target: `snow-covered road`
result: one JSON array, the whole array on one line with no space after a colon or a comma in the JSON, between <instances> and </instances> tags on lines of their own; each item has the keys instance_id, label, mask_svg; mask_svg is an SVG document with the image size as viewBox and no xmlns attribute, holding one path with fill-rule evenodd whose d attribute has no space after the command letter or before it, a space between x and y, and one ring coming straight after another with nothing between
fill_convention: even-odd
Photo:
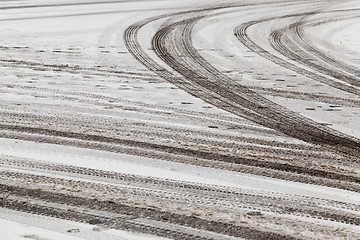
<instances>
[{"instance_id":1,"label":"snow-covered road","mask_svg":"<svg viewBox=\"0 0 360 240\"><path fill-rule=\"evenodd\" d=\"M294 0L190 1L158 0L74 0L42 0L32 1L19 0L0 2L0 149L0 239L11 240L28 238L38 240L65 239L334 239L360 239L360 126L360 37L359 33L360 3L355 0Z\"/></svg>"}]
</instances>

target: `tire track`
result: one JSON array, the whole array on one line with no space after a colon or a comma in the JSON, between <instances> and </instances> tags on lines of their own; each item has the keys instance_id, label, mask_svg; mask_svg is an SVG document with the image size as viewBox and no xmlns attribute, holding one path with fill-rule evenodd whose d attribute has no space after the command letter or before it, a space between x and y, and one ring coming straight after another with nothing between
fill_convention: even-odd
<instances>
[{"instance_id":1,"label":"tire track","mask_svg":"<svg viewBox=\"0 0 360 240\"><path fill-rule=\"evenodd\" d=\"M30 93L20 92L18 94L35 94L35 96L46 98L61 99L67 100L71 102L76 102L108 107L111 107L127 111L133 111L152 114L155 115L160 115L182 117L193 119L204 120L220 124L231 124L236 125L256 131L260 131L268 133L277 133L273 130L264 128L264 127L251 122L247 120L236 117L222 115L189 110L166 106L146 103L107 96L85 92L72 92L55 89L31 87L30 86L8 85L12 92L17 88L25 90ZM5 90L1 91L5 93ZM100 99L103 102L99 102Z\"/></svg>"},{"instance_id":2,"label":"tire track","mask_svg":"<svg viewBox=\"0 0 360 240\"><path fill-rule=\"evenodd\" d=\"M360 107L360 101L359 101L355 99L348 99L344 98L336 97L325 96L320 94L315 94L303 92L295 91L290 91L270 88L256 87L248 87L252 90L258 93L259 94L264 94L272 96L277 96L292 99L297 99L301 100L317 102L321 103L325 103L334 105L338 105L351 107L358 108Z\"/></svg>"},{"instance_id":3,"label":"tire track","mask_svg":"<svg viewBox=\"0 0 360 240\"><path fill-rule=\"evenodd\" d=\"M359 95L360 93L359 89L337 81L330 79L319 74L300 67L290 62L283 59L272 54L268 51L257 45L254 41L250 39L247 33L249 28L256 25L260 23L271 21L279 19L278 17L273 17L244 23L237 27L234 31L236 36L239 40L243 44L252 51L265 58L271 61L280 66L288 69L299 74L327 85L344 91L352 94ZM299 14L285 15L280 18L288 18L302 16L305 14L316 14L319 12L309 12L307 13ZM273 32L270 39L278 39L281 32ZM275 46L276 42L272 43L276 48L279 46Z\"/></svg>"},{"instance_id":4,"label":"tire track","mask_svg":"<svg viewBox=\"0 0 360 240\"><path fill-rule=\"evenodd\" d=\"M21 48L0 47L10 59L1 59L0 63L4 70L5 81L0 86L3 100L0 104L0 139L4 152L0 154L0 207L17 211L87 223L107 228L138 232L175 239L322 239L359 238L360 206L357 200L348 198L360 194L360 179L357 169L359 153L359 141L302 117L262 97L262 93L296 98L294 92L253 87L248 88L236 83L202 58L193 46L191 34L197 22L208 17L244 10L256 11L274 6L283 7L313 6L313 1L293 1L256 2L251 0L246 2L212 3L201 8L185 5L184 11L172 12L177 8L159 9L168 12L135 23L126 29L123 36L127 49L138 62L130 63L126 55L117 68L100 59L104 67L94 62L83 62L84 56L72 56L69 64L60 64L57 57L50 60L53 64L20 60ZM158 81L162 78L192 95L225 111L214 111L172 107L130 100L118 97L123 92L110 89L129 78L136 83ZM107 0L103 2L79 2L0 7L0 11L46 7L81 6L124 2ZM358 108L360 101L305 93L298 97ZM158 28L151 42L153 49L146 51L139 41L139 32L150 23ZM31 86L25 80L54 77L36 87ZM169 67L164 67L146 53L153 50ZM25 50L27 59L37 54L30 42ZM92 92L101 81L108 81L108 89ZM159 167L159 173L144 173L145 168L153 169ZM43 52L42 60L49 60L53 55ZM107 162L114 161L107 166L90 168ZM139 172L127 169L139 165ZM299 21L298 28L309 23ZM71 75L64 84L56 84ZM140 69L138 61L148 68ZM76 89L82 82L86 85L81 89ZM305 131L309 131L306 136L298 137ZM81 162L70 161L81 157ZM300 13L290 17L303 17ZM106 42L105 33L100 40ZM69 86L70 81L80 82ZM141 8L139 12L152 10ZM210 179L213 184L203 183ZM72 44L71 49L80 49ZM115 163L121 166L111 168ZM260 184L270 187L270 191Z\"/></svg>"},{"instance_id":5,"label":"tire track","mask_svg":"<svg viewBox=\"0 0 360 240\"><path fill-rule=\"evenodd\" d=\"M167 127L159 123L155 124L136 120L118 121L111 119L98 118L91 116L91 119L87 115L83 116L77 116L76 120L81 127L76 128L72 127L74 132L82 132L82 128L87 129L96 129L96 126L101 123L103 124L101 131L104 135L121 135L125 136L129 133L148 136L148 138L155 137L163 138L171 140L182 140L192 142L191 140L211 143L218 146L231 147L241 146L241 144L252 144L253 146L274 147L286 149L286 151L296 150L324 152L324 149L317 149L312 146L307 146L306 144L290 143L275 141L268 138L260 139L257 137L234 136L213 132L209 132L177 127ZM2 111L0 114L3 123L11 122L15 125L26 127L44 126L46 122L51 122L58 129L68 129L75 117L71 115L37 114L32 113L8 112ZM50 125L48 129L52 129ZM97 129L92 132L97 132ZM110 134L112 130L114 133Z\"/></svg>"},{"instance_id":6,"label":"tire track","mask_svg":"<svg viewBox=\"0 0 360 240\"><path fill-rule=\"evenodd\" d=\"M75 6L94 5L107 4L122 3L126 2L130 2L129 0L116 0L110 1L106 0L106 1L96 1L87 2L83 1L79 2L74 2L55 4L34 4L22 5L2 6L1 5L0 10L18 9L37 8L57 7ZM137 1L142 2L145 0L131 0L131 2L136 2Z\"/></svg>"},{"instance_id":7,"label":"tire track","mask_svg":"<svg viewBox=\"0 0 360 240\"><path fill-rule=\"evenodd\" d=\"M9 201L3 202L2 206L6 206L7 208L50 216L61 216L66 219L80 221L85 221L89 223L119 229L124 229L143 232L176 239L183 239L183 237L191 239L225 239L221 237L211 237L217 234L211 234L211 232L237 237L248 236L253 236L252 239L259 239L263 236L268 236L272 239L277 239L280 237L286 239L297 239L290 236L269 232L256 230L248 227L214 221L205 220L195 215L190 216L168 212L163 210L152 207L147 207L142 206L136 207L111 201L98 200L97 198L87 198L68 195L40 190L0 185L1 189L6 192L10 191L15 197L26 196L30 197L38 204L27 203L27 201ZM202 231L194 236L195 230L189 231L193 234L188 234L180 228L181 232L175 229L167 227L173 224L184 225L193 229L200 229L210 231L210 234ZM92 209L94 205L99 207L96 215L77 211L88 208ZM147 223L160 222L155 226L151 224L144 228L144 223L142 219L149 219ZM64 206L59 209L59 204ZM98 214L101 210L104 214ZM47 202L52 204L45 204Z\"/></svg>"},{"instance_id":8,"label":"tire track","mask_svg":"<svg viewBox=\"0 0 360 240\"><path fill-rule=\"evenodd\" d=\"M170 199L171 203L168 207L176 207L177 203L182 205L185 204L197 205L201 208L206 208L210 207L215 213L219 210L234 213L240 211L239 214L245 210L249 214L253 212L261 211L263 217L269 212L281 214L292 214L296 213L297 216L304 216L343 222L347 224L358 224L359 216L353 216L349 213L338 213L332 209L330 210L322 209L317 206L315 211L311 206L311 199L306 199L306 207L301 204L298 206L290 199L291 203L287 206L285 198L281 198L280 202L277 202L276 198L272 199L265 196L266 203L258 204L264 200L255 196L247 195L242 198L237 197L235 202L227 197L220 197L222 192L216 192L215 196L209 197L206 191L203 196L201 192L197 191L193 195L187 191L186 193L177 192L160 191L154 189L148 190L142 188L124 187L94 183L83 183L79 181L75 181L20 173L11 173L3 172L3 176L11 177L9 181L17 181L16 178L20 178L22 182L34 181L41 182L45 187L41 190L42 194L39 193L41 197L37 196L32 196L35 200L48 201L52 205L58 203L62 204L66 203L79 204L74 203L80 197L75 193L82 188L91 189L93 199L96 200L103 190L112 195L109 201L106 196L100 203L95 205L102 211L124 214L123 212L119 212L119 204L129 206L134 205L131 201L143 201L143 196L151 197L151 201L140 204L139 207L144 208L147 204L151 204L145 208L155 209L159 208L160 213L167 208L163 204ZM55 196L46 189L52 189L51 185L57 188L62 188ZM23 195L24 191L29 192L38 191L38 189L27 186L31 189L22 188L21 193ZM87 201L77 206L82 208L91 206L91 202ZM246 205L245 209L236 207L240 202ZM16 191L12 190L12 195L17 195ZM64 193L69 191L74 193L64 195ZM64 201L64 197L73 199ZM121 198L116 200L119 193ZM154 211L150 218L154 218ZM8 188L17 188L10 185ZM285 207L281 210L278 208L282 206ZM125 202L119 199L126 199ZM170 220L166 216L165 220ZM62 198L56 195L62 195ZM273 199L276 202L272 203Z\"/></svg>"},{"instance_id":9,"label":"tire track","mask_svg":"<svg viewBox=\"0 0 360 240\"><path fill-rule=\"evenodd\" d=\"M310 27L316 25L328 23L336 21L348 20L349 19L360 18L357 14L356 16L344 17L337 18L333 19L328 19L321 21L317 20L316 22L308 23L304 22L305 19L302 19L296 23L295 28L291 28L291 33L296 41L309 53L313 54L327 63L338 68L339 69L347 72L357 77L358 77L360 73L358 68L355 66L346 64L345 62L341 62L319 50L315 46L311 44L311 40L307 36L305 32L305 27ZM354 11L358 11L358 9L354 9Z\"/></svg>"},{"instance_id":10,"label":"tire track","mask_svg":"<svg viewBox=\"0 0 360 240\"><path fill-rule=\"evenodd\" d=\"M218 104L214 103L214 105L236 114L245 110L247 114L247 118L255 122L277 130L286 134L302 140L316 144L325 145L348 154L351 153L356 155L360 145L358 140L321 126L317 123L289 111L263 98L244 87L240 86L233 86L232 81L220 72L212 67L197 53L191 42L191 31L194 25L201 17L195 17L185 22L175 23L159 30L153 38L153 46L159 57L173 68L184 76L188 81L192 81L202 88L200 91L204 91L208 94L218 93L224 102L230 105L230 109ZM189 57L191 62L185 65L183 58L177 58L178 54L174 50L174 46L178 52ZM171 35L174 28L178 29L173 38ZM236 88L236 93L228 90ZM195 66L200 65L195 71L193 66ZM170 45L171 41L175 41Z\"/></svg>"},{"instance_id":11,"label":"tire track","mask_svg":"<svg viewBox=\"0 0 360 240\"><path fill-rule=\"evenodd\" d=\"M345 167L348 159L344 159L321 148L317 149L312 146L279 142L275 141L270 138L262 140L256 137L248 137L232 136L210 132L174 127L165 127L161 124L154 125L150 123L138 121L128 121L125 123L102 118L97 119L94 117L89 118L85 115L83 120L79 115L75 119L80 127L75 128L72 123L75 120L73 115L66 117L59 115L51 116L19 113L0 113L4 123L11 121L13 125L24 127L35 127L40 128L48 122L53 123L47 128L50 130L62 130L63 133L69 130L74 133L83 133L107 137L119 138L157 144L170 146L182 149L190 149L199 151L215 152L230 156L250 158L254 157L264 161L289 163L300 166L310 166L328 171L334 171L334 168L329 166L337 166L336 171L341 172L349 172L339 165L340 161ZM101 131L97 130L98 124L102 125Z\"/></svg>"},{"instance_id":12,"label":"tire track","mask_svg":"<svg viewBox=\"0 0 360 240\"><path fill-rule=\"evenodd\" d=\"M280 29L275 30L271 32L269 40L273 48L279 52L286 57L293 59L301 64L306 66L318 72L329 76L333 78L349 84L355 88L360 87L359 79L351 74L347 74L346 72L340 72L339 69L347 68L336 61L324 56L317 51L313 51L314 49L310 49L308 45L302 39L302 34L299 25L306 23L306 19L315 14L320 14L318 13L310 13L293 20L294 23L291 23L290 25ZM296 35L296 37L302 46L309 49L307 53L298 47L286 36L288 31L292 35ZM318 59L314 59L308 52L309 50L317 56L321 60L322 60L326 63L331 63L332 66L327 66L323 64ZM336 71L334 67L338 69ZM357 96L359 93L357 90Z\"/></svg>"},{"instance_id":13,"label":"tire track","mask_svg":"<svg viewBox=\"0 0 360 240\"><path fill-rule=\"evenodd\" d=\"M130 174L118 173L114 172L62 164L50 163L6 156L1 156L0 162L1 166L9 168L41 174L42 173L47 175L53 173L63 177L70 177L73 179L78 179L77 175L81 175L81 179L93 180L104 183L105 181L110 184L123 186L131 186L143 188L163 190L171 190L176 193L182 191L196 195L201 195L207 197L219 197L218 194L224 195L228 199L236 201L240 198L246 202L248 197L252 198L256 198L260 197L277 201L291 201L297 204L318 205L328 208L341 208L347 210L357 211L360 210L360 206L354 204L344 203L332 200L298 195L292 195L290 196L271 192L269 197L269 192L241 189L232 187L218 186L207 184L192 183L168 179L163 179L152 177L146 177ZM275 203L273 207L278 206Z\"/></svg>"},{"instance_id":14,"label":"tire track","mask_svg":"<svg viewBox=\"0 0 360 240\"><path fill-rule=\"evenodd\" d=\"M360 183L360 178L356 176L340 174L329 171L299 166L287 163L280 163L276 161L272 161L260 160L256 158L246 157L238 157L215 152L163 145L154 143L94 135L71 132L67 132L45 129L5 125L1 124L0 129L10 131L8 135L3 131L3 137L8 138L56 144L109 151L109 152L126 153L126 154L152 157L156 157L156 152L163 154L175 154L186 158L188 157L205 160L205 166L209 166L211 161L228 163L233 164L238 164L253 167L257 167L279 171L284 171L289 173L299 174L305 176L316 177L312 183L316 182L322 186L323 180L330 180L331 186L336 186L345 189L350 189L354 191L359 191L356 186ZM354 187L350 184L345 183L355 183ZM126 147L122 151L122 146ZM299 181L304 182L304 180Z\"/></svg>"}]
</instances>

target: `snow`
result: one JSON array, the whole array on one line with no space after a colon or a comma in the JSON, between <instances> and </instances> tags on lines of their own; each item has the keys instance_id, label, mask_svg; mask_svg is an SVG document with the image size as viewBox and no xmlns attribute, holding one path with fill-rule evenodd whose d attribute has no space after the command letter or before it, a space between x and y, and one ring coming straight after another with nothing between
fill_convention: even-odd
<instances>
[{"instance_id":1,"label":"snow","mask_svg":"<svg viewBox=\"0 0 360 240\"><path fill-rule=\"evenodd\" d=\"M251 87L259 87L283 90L288 90L301 93L313 93L331 97L339 97L357 100L358 96L321 84L316 81L300 76L292 76L293 72L284 68L280 68L275 64L264 58L260 58L254 53L248 51L233 34L233 30L242 23L249 22L262 16L262 11L254 12L254 7L250 7L247 11L236 12L230 11L225 14L218 15L201 20L196 26L193 35L195 46L206 60L228 75L240 84ZM352 107L340 106L336 108L329 107L329 104L277 97L265 96L270 100L295 112L321 123L327 123L329 127L355 137L360 138L359 118L360 114L358 107ZM305 30L311 33L311 39L321 39L321 43L315 42L317 47L333 45L338 47L344 52L352 56L353 62L359 60L360 42L360 25L357 17L346 19L309 27ZM281 24L287 24L287 17L281 21L277 20L261 22L249 28L248 36L261 47L280 58L285 57L272 49L267 38L262 36L268 36L275 27L280 29ZM274 7L271 12L265 18L269 18L273 16L290 14L287 9L280 5L279 8ZM317 111L308 111L307 108L315 108ZM241 19L233 22L232 19ZM300 7L295 10L300 11ZM336 54L335 58L340 57ZM307 4L304 9L308 8ZM305 70L307 67L302 66Z\"/></svg>"},{"instance_id":2,"label":"snow","mask_svg":"<svg viewBox=\"0 0 360 240\"><path fill-rule=\"evenodd\" d=\"M24 141L7 139L0 138L0 152L5 155L18 157L33 160L39 160L45 162L70 165L74 166L111 171L119 173L141 175L139 176L151 177L203 184L209 184L236 188L254 191L295 195L299 195L324 198L356 204L360 204L360 194L355 192L346 191L338 189L294 182L265 177L210 168L193 166L185 164L165 161L129 155L110 153L96 150L84 149L74 147ZM54 174L49 175L54 177ZM41 173L46 175L48 173Z\"/></svg>"},{"instance_id":3,"label":"snow","mask_svg":"<svg viewBox=\"0 0 360 240\"><path fill-rule=\"evenodd\" d=\"M153 240L157 239L162 240L166 240L166 238L156 237L149 235L118 230L101 228L93 225L54 218L19 212L2 208L0 208L0 224L1 240L23 240L25 239L36 240L96 240L100 239L107 240Z\"/></svg>"},{"instance_id":4,"label":"snow","mask_svg":"<svg viewBox=\"0 0 360 240\"><path fill-rule=\"evenodd\" d=\"M0 113L36 114L48 117L60 116L68 119L96 121L109 120L127 124L165 127L232 136L238 136L283 143L292 143L308 147L313 145L281 134L260 132L268 129L212 106L200 99L194 97L156 75L134 59L123 42L123 33L128 26L143 19L222 2L216 0L196 1L190 0L182 1L168 0L164 1L126 1L109 4L103 3L86 5L54 6L4 9L0 10L0 30L2 34L0 41ZM360 204L360 193L316 185L289 181L249 174L119 153L69 146L5 138L0 135L0 158L12 157L19 159L109 171L119 173L199 184L206 184L271 195L296 196L327 199L352 204ZM315 94L346 99L359 100L358 96L331 87L282 68L244 47L234 35L234 29L242 23L262 18L290 14L288 9L283 7L283 3L273 3L271 13L262 8L260 12L257 6L242 7L241 11L227 10L217 10L226 14L206 17L195 25L192 37L194 45L204 59L238 83L251 89L264 88ZM0 240L32 239L36 240L127 239L131 240L162 239L154 236L98 227L93 225L26 213L0 208ZM350 65L360 66L360 23L357 15L353 12L349 18L306 27L306 33L317 48ZM360 138L360 109L355 106L332 106L326 103L270 96L265 94L266 98L290 110L355 138ZM280 28L289 23L287 18L279 20L267 21L250 28L248 34L259 45L276 56L296 64L272 49L267 37L274 28ZM177 74L158 57L151 47L151 38L169 18L163 18L146 25L138 33L139 42L149 56L172 73ZM50 171L14 167L11 171L26 172L46 176L73 179L74 175ZM252 127L258 131L229 128L231 120L219 122L216 129L208 129L214 117L210 114L236 119L239 126ZM1 1L0 6L73 3L73 1L59 1L38 0L34 1ZM295 216L305 222L347 228L357 232L358 227L325 220L316 220ZM126 110L137 107L169 112L169 116ZM172 116L172 107L174 112L188 111L209 116L191 118L180 114ZM60 121L42 122L44 127L55 128L66 124ZM291 10L297 12L310 8L306 1ZM167 146L186 146L186 142L174 141ZM356 0L339 6L352 8ZM325 16L320 14L309 19L315 21ZM21 117L13 121L25 125L25 121ZM77 130L99 131L78 126ZM164 144L165 139L156 139L152 142ZM105 97L98 100L90 93ZM126 139L125 133L113 132ZM0 165L0 170L9 170L6 166ZM311 5L315 8L320 3L315 2ZM288 221L293 220L293 216L288 215ZM84 177L83 181L95 181ZM211 148L204 143L201 147Z\"/></svg>"}]
</instances>

